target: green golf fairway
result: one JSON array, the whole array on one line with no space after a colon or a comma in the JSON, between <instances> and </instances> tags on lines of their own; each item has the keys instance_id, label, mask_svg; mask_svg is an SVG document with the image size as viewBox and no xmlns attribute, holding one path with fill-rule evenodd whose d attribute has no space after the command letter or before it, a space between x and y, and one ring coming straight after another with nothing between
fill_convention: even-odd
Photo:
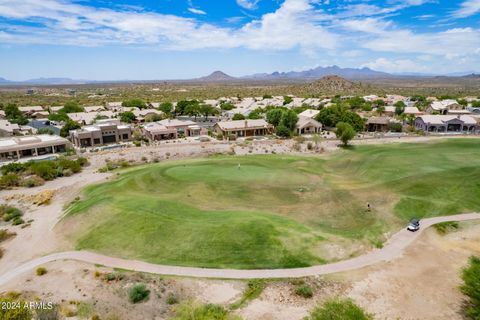
<instances>
[{"instance_id":1,"label":"green golf fairway","mask_svg":"<svg viewBox=\"0 0 480 320\"><path fill-rule=\"evenodd\" d=\"M71 205L61 227L78 249L87 249L118 257L138 259L161 264L226 268L285 268L306 266L344 259L360 254L375 246L380 246L388 233L403 227L410 218L452 214L480 209L480 139L451 139L437 143L364 146L339 151L325 157L268 155L236 157L220 156L203 159L159 163L125 170L113 181L85 188L83 199Z\"/></svg>"}]
</instances>

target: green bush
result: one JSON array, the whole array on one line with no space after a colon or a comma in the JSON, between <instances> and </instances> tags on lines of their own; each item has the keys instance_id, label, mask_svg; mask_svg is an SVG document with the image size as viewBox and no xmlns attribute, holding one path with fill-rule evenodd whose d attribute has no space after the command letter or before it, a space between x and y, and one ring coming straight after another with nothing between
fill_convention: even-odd
<instances>
[{"instance_id":1,"label":"green bush","mask_svg":"<svg viewBox=\"0 0 480 320\"><path fill-rule=\"evenodd\" d=\"M242 298L231 306L232 309L236 309L241 307L246 303L260 296L260 295L263 291L266 285L265 281L260 279L255 279L248 281L247 286L243 293Z\"/></svg>"},{"instance_id":2,"label":"green bush","mask_svg":"<svg viewBox=\"0 0 480 320\"><path fill-rule=\"evenodd\" d=\"M13 219L12 224L13 225L15 226L18 225L24 224L25 222L21 217L17 217Z\"/></svg>"},{"instance_id":3,"label":"green bush","mask_svg":"<svg viewBox=\"0 0 480 320\"><path fill-rule=\"evenodd\" d=\"M444 222L433 225L433 226L438 233L442 235L444 235L450 232L452 232L458 230L460 226L459 227L459 223L455 221L450 221L452 222Z\"/></svg>"},{"instance_id":4,"label":"green bush","mask_svg":"<svg viewBox=\"0 0 480 320\"><path fill-rule=\"evenodd\" d=\"M24 214L22 212L20 209L10 206L5 205L1 205L0 208L0 217L2 217L4 221L10 221L20 217Z\"/></svg>"},{"instance_id":5,"label":"green bush","mask_svg":"<svg viewBox=\"0 0 480 320\"><path fill-rule=\"evenodd\" d=\"M20 183L20 177L16 174L10 173L0 177L0 188L8 188L18 186Z\"/></svg>"},{"instance_id":6,"label":"green bush","mask_svg":"<svg viewBox=\"0 0 480 320\"><path fill-rule=\"evenodd\" d=\"M469 319L478 320L480 319L480 257L472 256L469 261L469 265L463 270L462 275L462 279L464 283L461 287L462 292L470 299L468 301L465 305L465 314Z\"/></svg>"},{"instance_id":7,"label":"green bush","mask_svg":"<svg viewBox=\"0 0 480 320\"><path fill-rule=\"evenodd\" d=\"M188 302L181 305L176 308L176 315L174 320L241 320L241 318L229 314L227 310L221 306L214 304L209 304L199 305L189 302Z\"/></svg>"},{"instance_id":8,"label":"green bush","mask_svg":"<svg viewBox=\"0 0 480 320\"><path fill-rule=\"evenodd\" d=\"M19 307L21 308L0 308L0 319L5 320L28 320L33 318L31 311L27 308ZM19 303L21 307L25 302L23 301L15 301L14 299L6 298L0 298L0 305L2 305L10 303Z\"/></svg>"},{"instance_id":9,"label":"green bush","mask_svg":"<svg viewBox=\"0 0 480 320\"><path fill-rule=\"evenodd\" d=\"M44 267L38 267L36 270L36 275L38 276L42 276L46 274L47 273L47 269Z\"/></svg>"},{"instance_id":10,"label":"green bush","mask_svg":"<svg viewBox=\"0 0 480 320\"><path fill-rule=\"evenodd\" d=\"M43 179L37 176L33 176L25 179L21 182L21 186L30 188L40 186L44 184L45 182Z\"/></svg>"},{"instance_id":11,"label":"green bush","mask_svg":"<svg viewBox=\"0 0 480 320\"><path fill-rule=\"evenodd\" d=\"M178 303L178 299L173 293L169 293L166 300L167 304L171 305L176 304Z\"/></svg>"},{"instance_id":12,"label":"green bush","mask_svg":"<svg viewBox=\"0 0 480 320\"><path fill-rule=\"evenodd\" d=\"M304 298L311 298L313 295L313 291L311 287L307 285L304 285L297 288L296 287L295 293L299 296L303 297Z\"/></svg>"},{"instance_id":13,"label":"green bush","mask_svg":"<svg viewBox=\"0 0 480 320\"><path fill-rule=\"evenodd\" d=\"M132 287L129 290L128 294L130 302L135 303L137 303L145 300L148 299L150 292L151 291L145 288L147 287L143 284L137 284Z\"/></svg>"},{"instance_id":14,"label":"green bush","mask_svg":"<svg viewBox=\"0 0 480 320\"><path fill-rule=\"evenodd\" d=\"M338 299L335 299L324 302L321 306L316 307L305 320L370 320L374 318L365 312L351 300L347 299L340 300Z\"/></svg>"}]
</instances>

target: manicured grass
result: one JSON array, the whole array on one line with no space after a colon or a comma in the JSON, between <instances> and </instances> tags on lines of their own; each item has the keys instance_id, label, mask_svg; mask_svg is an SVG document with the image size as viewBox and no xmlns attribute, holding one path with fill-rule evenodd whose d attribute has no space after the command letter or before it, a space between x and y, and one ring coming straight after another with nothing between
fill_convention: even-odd
<instances>
[{"instance_id":1,"label":"manicured grass","mask_svg":"<svg viewBox=\"0 0 480 320\"><path fill-rule=\"evenodd\" d=\"M139 259L156 263L210 267L247 268L271 268L308 266L359 254L368 247L381 246L385 233L403 227L409 218L451 214L480 209L480 139L452 139L438 143L418 144L399 144L357 147L337 152L325 158L272 155L237 157L218 156L213 158L161 163L124 170L114 181L85 188L85 199L72 204L63 223L78 249L89 249L116 256ZM332 244L351 252L341 256L327 248ZM361 249L349 251L353 244L361 244ZM372 206L367 211L367 202Z\"/></svg>"}]
</instances>

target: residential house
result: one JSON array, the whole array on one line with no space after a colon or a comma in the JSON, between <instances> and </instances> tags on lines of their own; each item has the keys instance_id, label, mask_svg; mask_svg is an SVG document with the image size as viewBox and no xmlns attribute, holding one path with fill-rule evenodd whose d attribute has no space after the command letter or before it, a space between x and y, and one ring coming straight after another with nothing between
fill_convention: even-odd
<instances>
[{"instance_id":1,"label":"residential house","mask_svg":"<svg viewBox=\"0 0 480 320\"><path fill-rule=\"evenodd\" d=\"M322 124L314 119L313 118L299 115L299 117L296 126L297 133L300 135L305 134L315 134L321 132L322 128Z\"/></svg>"},{"instance_id":2,"label":"residential house","mask_svg":"<svg viewBox=\"0 0 480 320\"><path fill-rule=\"evenodd\" d=\"M423 115L416 118L415 123L415 129L427 132L475 132L477 129L477 122L475 118L471 116L467 115Z\"/></svg>"},{"instance_id":3,"label":"residential house","mask_svg":"<svg viewBox=\"0 0 480 320\"><path fill-rule=\"evenodd\" d=\"M297 115L300 117L307 117L311 119L315 118L320 112L319 110L309 109L308 109Z\"/></svg>"},{"instance_id":4,"label":"residential house","mask_svg":"<svg viewBox=\"0 0 480 320\"><path fill-rule=\"evenodd\" d=\"M121 142L130 141L132 136L132 128L128 125L121 125L119 120L108 120L104 121L100 120L94 125L84 127L80 129L70 131L70 139L76 147L88 147Z\"/></svg>"},{"instance_id":5,"label":"residential house","mask_svg":"<svg viewBox=\"0 0 480 320\"><path fill-rule=\"evenodd\" d=\"M152 122L144 125L142 129L143 129L143 133L145 137L151 141L155 141L173 139L177 139L178 137L178 133L176 128L169 128L164 125L160 124L157 122Z\"/></svg>"},{"instance_id":6,"label":"residential house","mask_svg":"<svg viewBox=\"0 0 480 320\"><path fill-rule=\"evenodd\" d=\"M393 123L398 123L398 122L389 117L382 116L376 117L378 116L368 117L366 124L367 130L369 132L388 132L390 129L390 124Z\"/></svg>"},{"instance_id":7,"label":"residential house","mask_svg":"<svg viewBox=\"0 0 480 320\"><path fill-rule=\"evenodd\" d=\"M202 135L206 135L208 133L207 129L201 127L195 122L189 120L169 119L165 119L157 122L160 124L168 128L177 130L178 136L193 137Z\"/></svg>"},{"instance_id":8,"label":"residential house","mask_svg":"<svg viewBox=\"0 0 480 320\"><path fill-rule=\"evenodd\" d=\"M88 113L95 112L97 113L101 111L103 111L106 109L102 106L86 106L85 108L84 106L84 111Z\"/></svg>"},{"instance_id":9,"label":"residential house","mask_svg":"<svg viewBox=\"0 0 480 320\"><path fill-rule=\"evenodd\" d=\"M48 135L38 135L36 136L12 137L10 138L0 139L0 161L8 161L21 159L26 157L39 156L49 154L54 154L60 152L65 152L71 145L67 139L56 136Z\"/></svg>"},{"instance_id":10,"label":"residential house","mask_svg":"<svg viewBox=\"0 0 480 320\"><path fill-rule=\"evenodd\" d=\"M88 125L94 123L97 117L97 113L79 112L77 113L69 113L67 114L70 119L79 123L82 125Z\"/></svg>"},{"instance_id":11,"label":"residential house","mask_svg":"<svg viewBox=\"0 0 480 320\"><path fill-rule=\"evenodd\" d=\"M449 100L433 101L425 110L425 112L429 114L436 114L445 115L449 114L449 111L454 110L459 110L463 109L463 106L459 104L458 103L457 101L452 99L447 99Z\"/></svg>"},{"instance_id":12,"label":"residential house","mask_svg":"<svg viewBox=\"0 0 480 320\"><path fill-rule=\"evenodd\" d=\"M43 107L39 106L24 106L18 108L20 112L22 112L25 116L30 117L32 117L33 114L37 112L42 112L44 111Z\"/></svg>"},{"instance_id":13,"label":"residential house","mask_svg":"<svg viewBox=\"0 0 480 320\"><path fill-rule=\"evenodd\" d=\"M245 120L222 121L215 124L214 129L216 133L221 135L226 138L231 136L240 137L257 136L261 136L269 134L273 132L273 126L267 122L263 119L249 119Z\"/></svg>"},{"instance_id":14,"label":"residential house","mask_svg":"<svg viewBox=\"0 0 480 320\"><path fill-rule=\"evenodd\" d=\"M20 128L18 124L13 124L11 123L7 120L0 120L0 137L6 137L15 135L19 133L20 132Z\"/></svg>"},{"instance_id":15,"label":"residential house","mask_svg":"<svg viewBox=\"0 0 480 320\"><path fill-rule=\"evenodd\" d=\"M164 113L155 109L134 109L133 112L138 122L145 122L145 119L150 116L156 116L154 115L162 116L163 114Z\"/></svg>"}]
</instances>

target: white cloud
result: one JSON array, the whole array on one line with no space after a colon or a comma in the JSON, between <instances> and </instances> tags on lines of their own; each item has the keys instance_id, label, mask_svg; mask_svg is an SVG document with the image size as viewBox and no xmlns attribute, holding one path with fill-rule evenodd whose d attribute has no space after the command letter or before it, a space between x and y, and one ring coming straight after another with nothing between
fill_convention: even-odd
<instances>
[{"instance_id":1,"label":"white cloud","mask_svg":"<svg viewBox=\"0 0 480 320\"><path fill-rule=\"evenodd\" d=\"M456 18L463 18L471 16L480 12L480 0L465 0L460 6L460 8L452 13L452 16Z\"/></svg>"},{"instance_id":2,"label":"white cloud","mask_svg":"<svg viewBox=\"0 0 480 320\"><path fill-rule=\"evenodd\" d=\"M246 9L251 10L257 9L258 6L258 2L259 4L260 0L236 0L237 4L242 7Z\"/></svg>"},{"instance_id":3,"label":"white cloud","mask_svg":"<svg viewBox=\"0 0 480 320\"><path fill-rule=\"evenodd\" d=\"M191 13L202 15L206 15L206 12L202 10L194 8L188 8L188 11L193 12Z\"/></svg>"},{"instance_id":4,"label":"white cloud","mask_svg":"<svg viewBox=\"0 0 480 320\"><path fill-rule=\"evenodd\" d=\"M211 48L235 48L242 47L252 49L286 50L297 47L306 50L335 47L336 37L316 22L316 14L308 0L286 0L277 11L263 15L260 19L254 20L238 28L225 28L187 18L157 13L131 10L116 11L111 9L100 9L58 0L25 0L19 3L8 0L0 0L0 16L7 18L35 22L43 27L20 25L8 26L2 31L13 36L10 41L16 43L58 44L92 46L113 44L134 45L153 45L163 49L187 50Z\"/></svg>"},{"instance_id":5,"label":"white cloud","mask_svg":"<svg viewBox=\"0 0 480 320\"><path fill-rule=\"evenodd\" d=\"M392 73L418 72L426 71L426 68L422 65L418 64L412 60L406 59L390 60L386 58L379 58L372 62L363 64L361 67L367 67L374 70L382 71Z\"/></svg>"}]
</instances>

